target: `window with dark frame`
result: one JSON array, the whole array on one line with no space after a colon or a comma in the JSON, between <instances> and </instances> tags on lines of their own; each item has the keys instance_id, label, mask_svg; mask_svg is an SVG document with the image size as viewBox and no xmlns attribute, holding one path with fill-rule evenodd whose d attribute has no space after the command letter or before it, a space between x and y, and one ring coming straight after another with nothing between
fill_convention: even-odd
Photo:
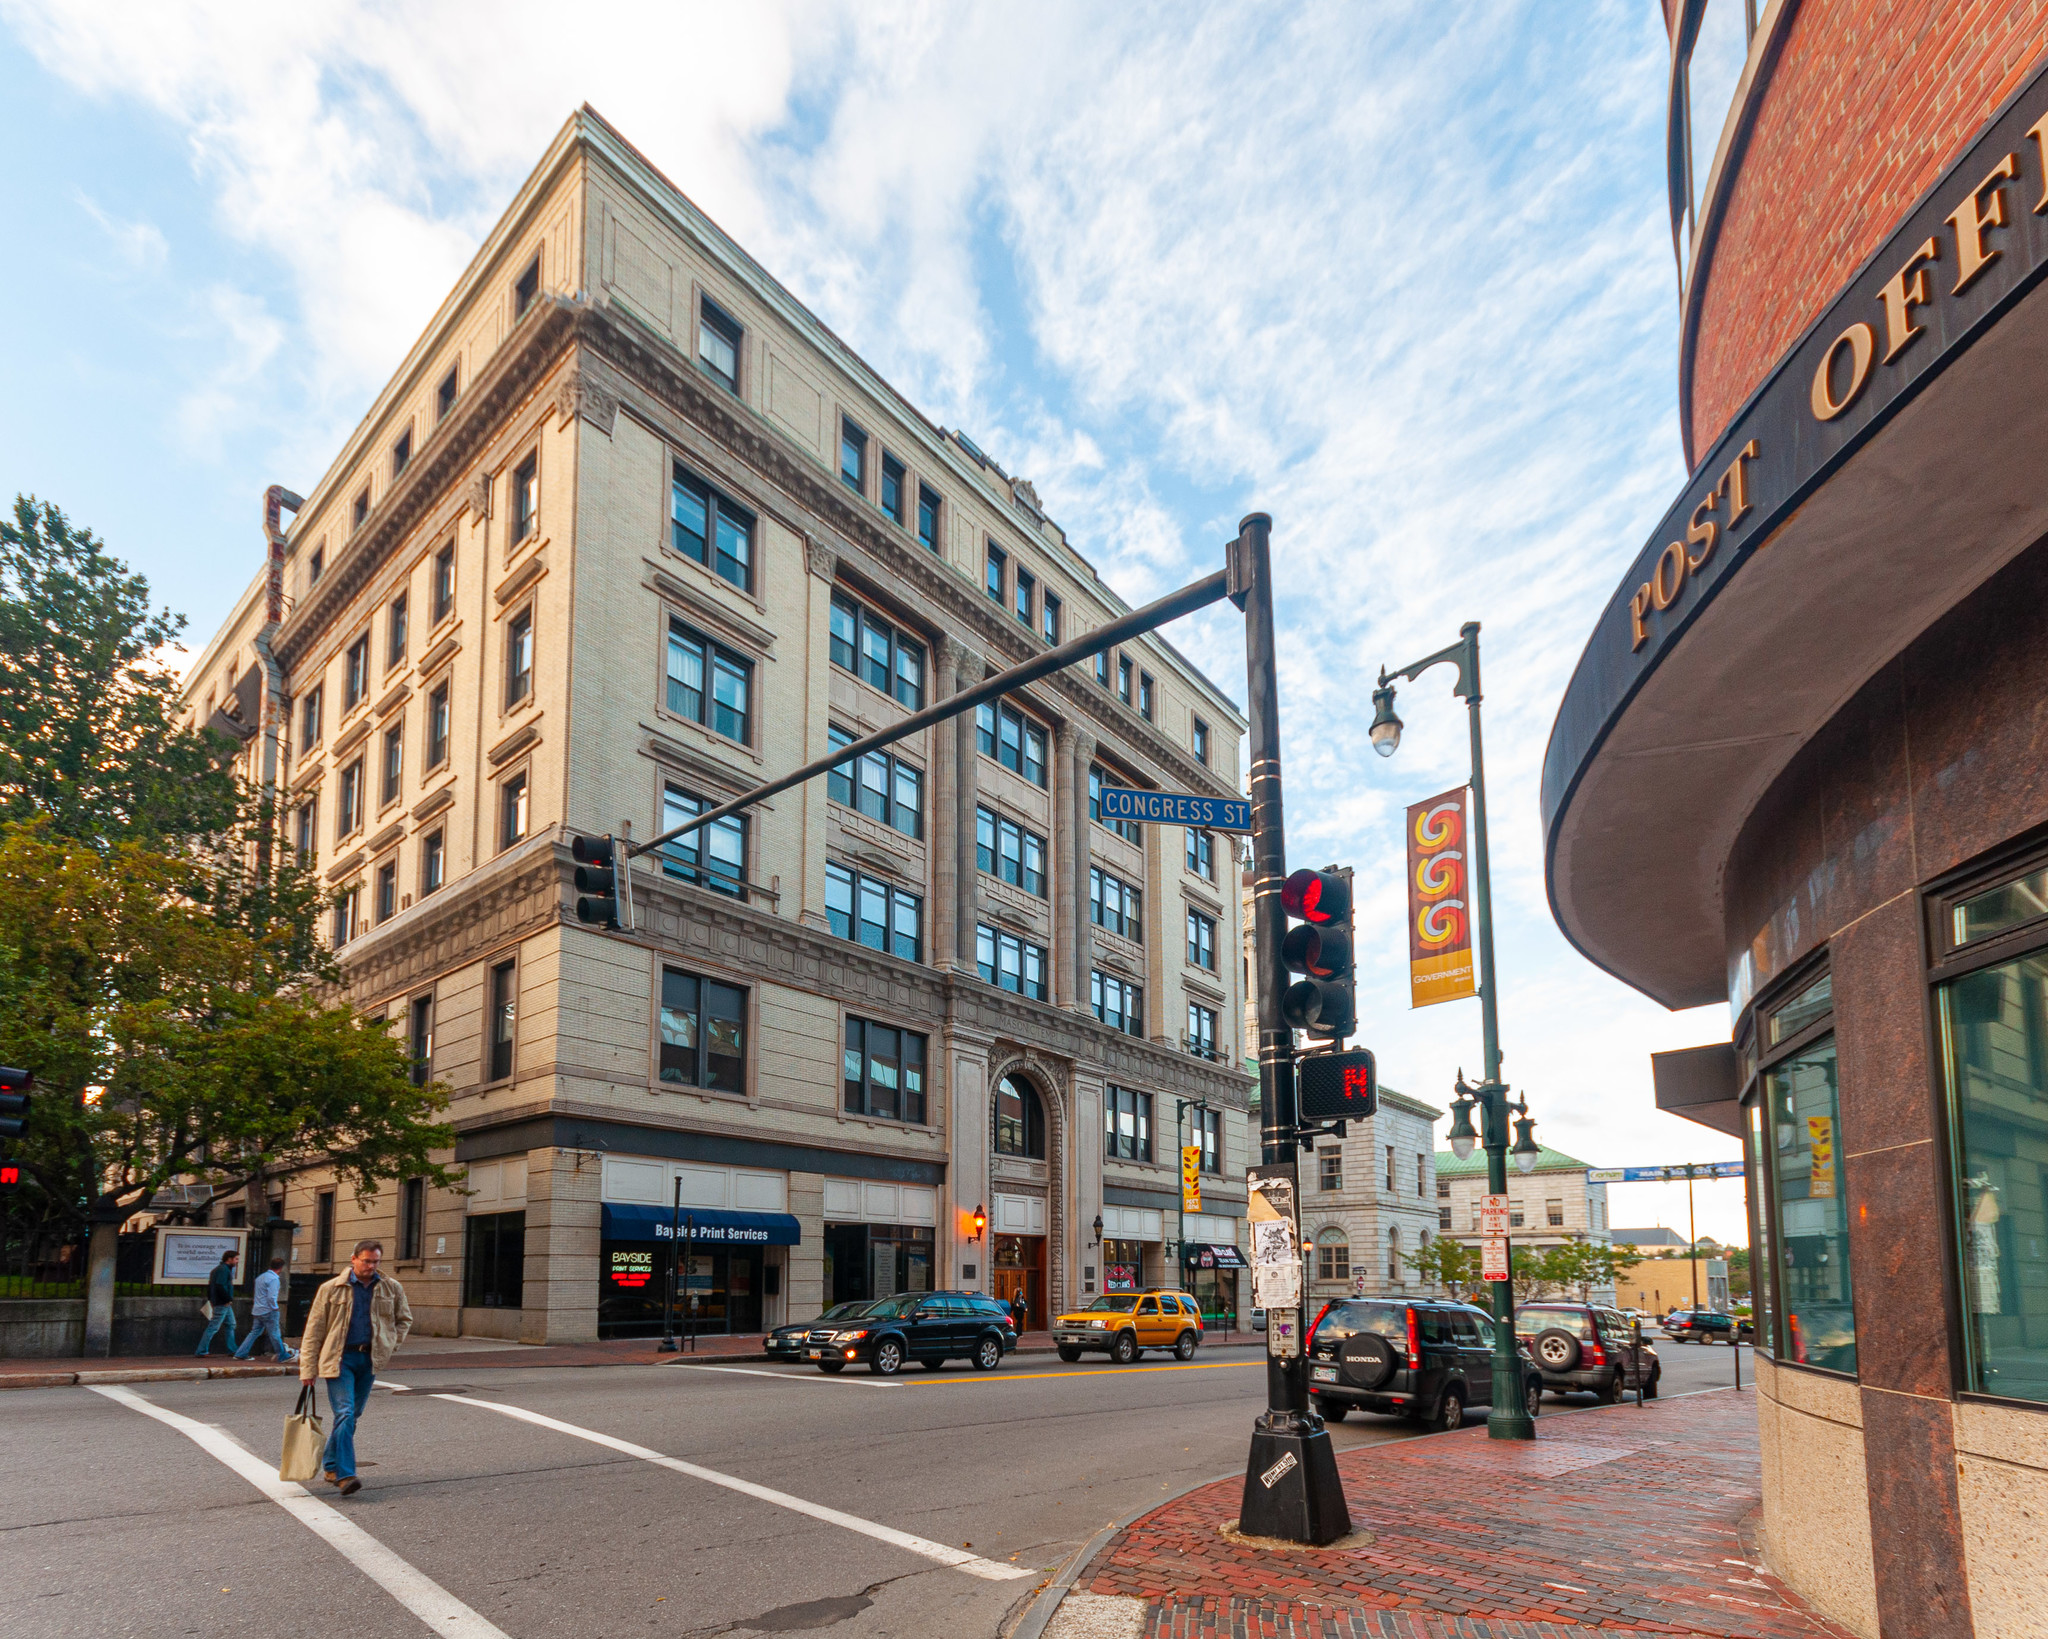
<instances>
[{"instance_id":1,"label":"window with dark frame","mask_svg":"<svg viewBox=\"0 0 2048 1639\"><path fill-rule=\"evenodd\" d=\"M1150 1162L1154 1159L1152 1133L1153 1097L1151 1093L1110 1085L1104 1088L1105 1130L1105 1158Z\"/></svg>"},{"instance_id":2,"label":"window with dark frame","mask_svg":"<svg viewBox=\"0 0 2048 1639\"><path fill-rule=\"evenodd\" d=\"M450 751L451 711L451 682L445 678L430 693L427 704L425 757L423 772L435 770L448 761Z\"/></svg>"},{"instance_id":3,"label":"window with dark frame","mask_svg":"<svg viewBox=\"0 0 2048 1639\"><path fill-rule=\"evenodd\" d=\"M369 634L366 632L346 649L344 660L344 716L353 711L367 697L370 681Z\"/></svg>"},{"instance_id":4,"label":"window with dark frame","mask_svg":"<svg viewBox=\"0 0 2048 1639\"><path fill-rule=\"evenodd\" d=\"M1318 1189L1322 1192L1342 1191L1343 1183L1342 1153L1340 1149L1326 1148L1318 1151Z\"/></svg>"},{"instance_id":5,"label":"window with dark frame","mask_svg":"<svg viewBox=\"0 0 2048 1639\"><path fill-rule=\"evenodd\" d=\"M387 614L387 673L400 667L406 659L408 644L408 595L401 591L389 604Z\"/></svg>"},{"instance_id":6,"label":"window with dark frame","mask_svg":"<svg viewBox=\"0 0 2048 1639\"><path fill-rule=\"evenodd\" d=\"M922 898L908 890L860 873L830 860L826 868L826 893L828 924L833 934L912 962L922 962Z\"/></svg>"},{"instance_id":7,"label":"window with dark frame","mask_svg":"<svg viewBox=\"0 0 2048 1639\"><path fill-rule=\"evenodd\" d=\"M382 748L380 806L389 804L397 800L401 792L402 770L403 721L384 731Z\"/></svg>"},{"instance_id":8,"label":"window with dark frame","mask_svg":"<svg viewBox=\"0 0 2048 1639\"><path fill-rule=\"evenodd\" d=\"M342 770L339 779L336 818L336 842L354 834L364 824L364 759L358 757Z\"/></svg>"},{"instance_id":9,"label":"window with dark frame","mask_svg":"<svg viewBox=\"0 0 2048 1639\"><path fill-rule=\"evenodd\" d=\"M672 468L670 545L679 554L711 570L742 590L752 593L756 515L678 462Z\"/></svg>"},{"instance_id":10,"label":"window with dark frame","mask_svg":"<svg viewBox=\"0 0 2048 1639\"><path fill-rule=\"evenodd\" d=\"M1008 557L992 540L986 543L985 584L988 597L999 604L1003 601L1005 572Z\"/></svg>"},{"instance_id":11,"label":"window with dark frame","mask_svg":"<svg viewBox=\"0 0 2048 1639\"><path fill-rule=\"evenodd\" d=\"M488 990L486 1078L494 1082L509 1079L513 1071L517 1008L516 985L517 959L497 963L490 969Z\"/></svg>"},{"instance_id":12,"label":"window with dark frame","mask_svg":"<svg viewBox=\"0 0 2048 1639\"><path fill-rule=\"evenodd\" d=\"M327 1264L333 1262L336 1194L333 1190L317 1192L313 1260L316 1264Z\"/></svg>"},{"instance_id":13,"label":"window with dark frame","mask_svg":"<svg viewBox=\"0 0 2048 1639\"><path fill-rule=\"evenodd\" d=\"M534 633L532 608L528 607L512 617L506 631L506 670L505 707L508 711L528 699L532 693L534 657Z\"/></svg>"},{"instance_id":14,"label":"window with dark frame","mask_svg":"<svg viewBox=\"0 0 2048 1639\"><path fill-rule=\"evenodd\" d=\"M1039 1096L1029 1084L1013 1076L1005 1076L998 1085L994 1111L994 1148L996 1153L1030 1159L1044 1159L1046 1154L1045 1116Z\"/></svg>"},{"instance_id":15,"label":"window with dark frame","mask_svg":"<svg viewBox=\"0 0 2048 1639\"><path fill-rule=\"evenodd\" d=\"M1048 782L1046 755L1047 739L1045 731L1038 723L1007 704L984 703L977 707L977 744L979 752L1043 788Z\"/></svg>"},{"instance_id":16,"label":"window with dark frame","mask_svg":"<svg viewBox=\"0 0 2048 1639\"><path fill-rule=\"evenodd\" d=\"M1185 866L1189 872L1211 882L1215 880L1214 835L1188 827L1185 834Z\"/></svg>"},{"instance_id":17,"label":"window with dark frame","mask_svg":"<svg viewBox=\"0 0 2048 1639\"><path fill-rule=\"evenodd\" d=\"M745 901L747 897L748 816L732 814L662 845L662 863L665 874ZM672 783L664 783L662 830L667 831L718 804Z\"/></svg>"},{"instance_id":18,"label":"window with dark frame","mask_svg":"<svg viewBox=\"0 0 2048 1639\"><path fill-rule=\"evenodd\" d=\"M1189 910L1187 920L1188 947L1187 958L1190 963L1211 971L1216 970L1216 946L1217 920L1197 911Z\"/></svg>"},{"instance_id":19,"label":"window with dark frame","mask_svg":"<svg viewBox=\"0 0 2048 1639\"><path fill-rule=\"evenodd\" d=\"M442 547L435 555L432 577L432 618L435 626L452 613L455 588L455 545L451 542Z\"/></svg>"},{"instance_id":20,"label":"window with dark frame","mask_svg":"<svg viewBox=\"0 0 2048 1639\"><path fill-rule=\"evenodd\" d=\"M877 1117L920 1126L927 1121L926 1071L928 1041L925 1035L849 1015L846 1020L842 1075L844 1109L850 1114Z\"/></svg>"},{"instance_id":21,"label":"window with dark frame","mask_svg":"<svg viewBox=\"0 0 2048 1639\"><path fill-rule=\"evenodd\" d=\"M375 920L381 924L396 915L398 909L397 863L394 859L385 862L378 867L375 877L374 902Z\"/></svg>"},{"instance_id":22,"label":"window with dark frame","mask_svg":"<svg viewBox=\"0 0 2048 1639\"><path fill-rule=\"evenodd\" d=\"M317 684L304 695L301 710L301 728L302 748L309 749L320 744L323 730L322 717L323 688Z\"/></svg>"},{"instance_id":23,"label":"window with dark frame","mask_svg":"<svg viewBox=\"0 0 2048 1639\"><path fill-rule=\"evenodd\" d=\"M1188 1002L1188 1031L1186 1045L1191 1054L1213 1061L1220 1059L1216 1044L1218 1013L1216 1009L1194 1002Z\"/></svg>"},{"instance_id":24,"label":"window with dark frame","mask_svg":"<svg viewBox=\"0 0 2048 1639\"><path fill-rule=\"evenodd\" d=\"M1048 591L1043 595L1041 633L1048 645L1057 646L1061 640L1061 626L1062 604L1060 599Z\"/></svg>"},{"instance_id":25,"label":"window with dark frame","mask_svg":"<svg viewBox=\"0 0 2048 1639\"><path fill-rule=\"evenodd\" d=\"M399 1208L399 1230L397 1238L396 1257L403 1262L414 1262L422 1259L425 1194L425 1179L413 1176L402 1181Z\"/></svg>"},{"instance_id":26,"label":"window with dark frame","mask_svg":"<svg viewBox=\"0 0 2048 1639\"><path fill-rule=\"evenodd\" d=\"M315 546L309 556L307 564L307 583L309 588L318 584L324 570L324 544Z\"/></svg>"},{"instance_id":27,"label":"window with dark frame","mask_svg":"<svg viewBox=\"0 0 2048 1639\"><path fill-rule=\"evenodd\" d=\"M391 453L393 478L400 476L409 463L412 455L412 431L410 425L394 444Z\"/></svg>"},{"instance_id":28,"label":"window with dark frame","mask_svg":"<svg viewBox=\"0 0 2048 1639\"><path fill-rule=\"evenodd\" d=\"M905 522L905 497L906 471L902 463L884 449L881 462L880 505L885 514L900 526Z\"/></svg>"},{"instance_id":29,"label":"window with dark frame","mask_svg":"<svg viewBox=\"0 0 2048 1639\"><path fill-rule=\"evenodd\" d=\"M866 497L868 439L866 433L848 418L842 417L840 445L840 475L844 483L856 493Z\"/></svg>"},{"instance_id":30,"label":"window with dark frame","mask_svg":"<svg viewBox=\"0 0 2048 1639\"><path fill-rule=\"evenodd\" d=\"M1143 989L1138 984L1098 970L1091 972L1091 1006L1096 1018L1112 1028L1134 1036L1143 1037Z\"/></svg>"},{"instance_id":31,"label":"window with dark frame","mask_svg":"<svg viewBox=\"0 0 2048 1639\"><path fill-rule=\"evenodd\" d=\"M1141 716L1148 722L1154 721L1156 688L1155 682L1151 675L1140 672L1139 707Z\"/></svg>"},{"instance_id":32,"label":"window with dark frame","mask_svg":"<svg viewBox=\"0 0 2048 1639\"><path fill-rule=\"evenodd\" d=\"M1128 658L1119 657L1117 664L1117 698L1127 706L1133 703L1132 687L1134 667Z\"/></svg>"},{"instance_id":33,"label":"window with dark frame","mask_svg":"<svg viewBox=\"0 0 2048 1639\"><path fill-rule=\"evenodd\" d=\"M421 867L421 896L435 892L446 883L446 864L445 829L437 828L426 836L422 844Z\"/></svg>"},{"instance_id":34,"label":"window with dark frame","mask_svg":"<svg viewBox=\"0 0 2048 1639\"><path fill-rule=\"evenodd\" d=\"M523 1304L525 1213L521 1210L506 1213L469 1215L465 1221L463 1304L468 1307L520 1309Z\"/></svg>"},{"instance_id":35,"label":"window with dark frame","mask_svg":"<svg viewBox=\"0 0 2048 1639\"><path fill-rule=\"evenodd\" d=\"M1205 766L1209 763L1210 730L1208 725L1199 718L1193 718L1192 723L1192 749L1197 760Z\"/></svg>"},{"instance_id":36,"label":"window with dark frame","mask_svg":"<svg viewBox=\"0 0 2048 1639\"><path fill-rule=\"evenodd\" d=\"M500 812L499 845L501 849L508 848L525 839L528 833L530 820L529 801L529 780L527 772L522 770L504 781L500 788Z\"/></svg>"},{"instance_id":37,"label":"window with dark frame","mask_svg":"<svg viewBox=\"0 0 2048 1639\"><path fill-rule=\"evenodd\" d=\"M1036 581L1034 576L1020 565L1016 572L1014 583L1014 610L1017 620L1028 628L1032 626L1035 606Z\"/></svg>"},{"instance_id":38,"label":"window with dark frame","mask_svg":"<svg viewBox=\"0 0 2048 1639\"><path fill-rule=\"evenodd\" d=\"M296 811L296 830L295 849L301 863L310 865L314 860L317 849L317 830L318 800L316 795L301 803Z\"/></svg>"},{"instance_id":39,"label":"window with dark frame","mask_svg":"<svg viewBox=\"0 0 2048 1639\"><path fill-rule=\"evenodd\" d=\"M429 993L413 997L409 1005L408 1033L410 1050L410 1077L415 1086L425 1086L432 1078L434 997Z\"/></svg>"},{"instance_id":40,"label":"window with dark frame","mask_svg":"<svg viewBox=\"0 0 2048 1639\"><path fill-rule=\"evenodd\" d=\"M1141 890L1100 867L1091 866L1089 914L1092 923L1133 942L1143 943L1142 900Z\"/></svg>"},{"instance_id":41,"label":"window with dark frame","mask_svg":"<svg viewBox=\"0 0 2048 1639\"><path fill-rule=\"evenodd\" d=\"M939 495L927 485L919 484L917 532L919 541L929 550L937 554L940 550L939 524L941 503Z\"/></svg>"},{"instance_id":42,"label":"window with dark frame","mask_svg":"<svg viewBox=\"0 0 2048 1639\"><path fill-rule=\"evenodd\" d=\"M1049 958L1046 948L1013 932L979 923L976 928L977 971L983 982L1040 1001L1048 999Z\"/></svg>"},{"instance_id":43,"label":"window with dark frame","mask_svg":"<svg viewBox=\"0 0 2048 1639\"><path fill-rule=\"evenodd\" d=\"M334 909L333 945L338 949L359 935L363 930L362 907L362 887L359 881L341 890L336 897Z\"/></svg>"},{"instance_id":44,"label":"window with dark frame","mask_svg":"<svg viewBox=\"0 0 2048 1639\"><path fill-rule=\"evenodd\" d=\"M436 402L436 423L444 421L453 408L458 395L459 381L459 366L452 366L437 387Z\"/></svg>"},{"instance_id":45,"label":"window with dark frame","mask_svg":"<svg viewBox=\"0 0 2048 1639\"><path fill-rule=\"evenodd\" d=\"M752 663L671 617L669 624L666 665L666 709L741 744L750 744L750 706Z\"/></svg>"},{"instance_id":46,"label":"window with dark frame","mask_svg":"<svg viewBox=\"0 0 2048 1639\"><path fill-rule=\"evenodd\" d=\"M743 329L736 321L708 296L702 296L699 303L698 358L707 370L730 391L738 394L740 357Z\"/></svg>"},{"instance_id":47,"label":"window with dark frame","mask_svg":"<svg viewBox=\"0 0 2048 1639\"><path fill-rule=\"evenodd\" d=\"M1221 1112L1214 1109L1199 1108L1190 1111L1191 1142L1201 1150L1199 1166L1202 1172L1221 1177L1223 1161L1221 1125Z\"/></svg>"},{"instance_id":48,"label":"window with dark frame","mask_svg":"<svg viewBox=\"0 0 2048 1639\"><path fill-rule=\"evenodd\" d=\"M1047 897L1047 840L1017 822L984 806L978 806L976 820L977 868L1039 898Z\"/></svg>"},{"instance_id":49,"label":"window with dark frame","mask_svg":"<svg viewBox=\"0 0 2048 1639\"><path fill-rule=\"evenodd\" d=\"M827 772L827 799L858 811L911 837L923 837L923 771L885 751L872 751ZM828 724L828 745L832 750L851 744L857 736L837 723Z\"/></svg>"},{"instance_id":50,"label":"window with dark frame","mask_svg":"<svg viewBox=\"0 0 2048 1639\"><path fill-rule=\"evenodd\" d=\"M741 988L670 967L663 967L659 1031L659 1080L664 1083L738 1094L745 1093L745 993Z\"/></svg>"},{"instance_id":51,"label":"window with dark frame","mask_svg":"<svg viewBox=\"0 0 2048 1639\"><path fill-rule=\"evenodd\" d=\"M541 261L537 251L532 261L516 282L514 288L514 315L515 322L527 312L537 298L540 289Z\"/></svg>"},{"instance_id":52,"label":"window with dark frame","mask_svg":"<svg viewBox=\"0 0 2048 1639\"><path fill-rule=\"evenodd\" d=\"M1095 682L1106 690L1110 688L1110 671L1112 657L1110 651L1105 649L1097 652L1093 660Z\"/></svg>"},{"instance_id":53,"label":"window with dark frame","mask_svg":"<svg viewBox=\"0 0 2048 1639\"><path fill-rule=\"evenodd\" d=\"M1101 796L1104 786L1115 783L1100 765L1091 765L1089 772L1089 813L1091 819L1127 841L1137 843L1142 841L1142 822L1119 819L1104 819L1101 810Z\"/></svg>"},{"instance_id":54,"label":"window with dark frame","mask_svg":"<svg viewBox=\"0 0 2048 1639\"><path fill-rule=\"evenodd\" d=\"M366 521L371 509L371 491L367 484L354 501L351 512L351 533L358 531Z\"/></svg>"},{"instance_id":55,"label":"window with dark frame","mask_svg":"<svg viewBox=\"0 0 2048 1639\"><path fill-rule=\"evenodd\" d=\"M833 592L829 616L829 655L832 663L914 711L924 705L927 648L924 642L912 637L845 593Z\"/></svg>"},{"instance_id":56,"label":"window with dark frame","mask_svg":"<svg viewBox=\"0 0 2048 1639\"><path fill-rule=\"evenodd\" d=\"M516 547L537 532L537 453L527 456L515 469L512 477L510 497L510 544Z\"/></svg>"}]
</instances>

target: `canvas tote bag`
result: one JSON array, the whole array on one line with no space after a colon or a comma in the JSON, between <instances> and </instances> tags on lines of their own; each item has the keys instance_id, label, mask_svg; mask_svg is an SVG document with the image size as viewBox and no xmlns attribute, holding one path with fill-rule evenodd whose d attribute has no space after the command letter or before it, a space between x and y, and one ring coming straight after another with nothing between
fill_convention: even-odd
<instances>
[{"instance_id":1,"label":"canvas tote bag","mask_svg":"<svg viewBox=\"0 0 2048 1639\"><path fill-rule=\"evenodd\" d=\"M285 1420L279 1476L282 1480L304 1482L318 1478L324 1445L322 1422L317 1413L316 1383L305 1381L293 1412Z\"/></svg>"}]
</instances>

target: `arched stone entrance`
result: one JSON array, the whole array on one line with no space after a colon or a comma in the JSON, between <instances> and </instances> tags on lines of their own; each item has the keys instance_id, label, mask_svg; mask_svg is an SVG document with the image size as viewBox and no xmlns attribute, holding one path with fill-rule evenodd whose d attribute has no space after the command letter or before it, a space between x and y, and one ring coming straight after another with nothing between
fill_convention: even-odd
<instances>
[{"instance_id":1,"label":"arched stone entrance","mask_svg":"<svg viewBox=\"0 0 2048 1639\"><path fill-rule=\"evenodd\" d=\"M1071 1128L1063 1083L1050 1066L1020 1053L992 1066L989 1133L991 1196L988 1292L1005 1302L1020 1295L1026 1305L1026 1329L1044 1329L1068 1300L1067 1187L1070 1165Z\"/></svg>"}]
</instances>

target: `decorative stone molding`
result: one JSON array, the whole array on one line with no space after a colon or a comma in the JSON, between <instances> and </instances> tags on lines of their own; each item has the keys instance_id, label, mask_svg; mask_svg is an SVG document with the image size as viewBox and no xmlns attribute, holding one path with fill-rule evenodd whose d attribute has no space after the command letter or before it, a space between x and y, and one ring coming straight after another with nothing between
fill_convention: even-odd
<instances>
[{"instance_id":1,"label":"decorative stone molding","mask_svg":"<svg viewBox=\"0 0 2048 1639\"><path fill-rule=\"evenodd\" d=\"M480 521L489 519L492 488L491 474L479 471L472 479L465 494L465 503L469 511Z\"/></svg>"},{"instance_id":2,"label":"decorative stone molding","mask_svg":"<svg viewBox=\"0 0 2048 1639\"><path fill-rule=\"evenodd\" d=\"M810 575L829 583L837 577L838 556L831 546L815 540L807 542L807 564Z\"/></svg>"},{"instance_id":3,"label":"decorative stone molding","mask_svg":"<svg viewBox=\"0 0 2048 1639\"><path fill-rule=\"evenodd\" d=\"M1070 1293L1067 1251L1069 1175L1081 1159L1071 1151L1074 1135L1071 1079L1038 1053L1013 1047L1006 1053L1000 1042L991 1057L988 1075L989 1107L988 1149L993 1157L995 1144L996 1094L1004 1077L1020 1072L1036 1086L1046 1115L1047 1193L1047 1296L1052 1314L1068 1308Z\"/></svg>"},{"instance_id":4,"label":"decorative stone molding","mask_svg":"<svg viewBox=\"0 0 2048 1639\"><path fill-rule=\"evenodd\" d=\"M487 758L492 767L497 767L528 749L540 739L540 732L537 714L488 751Z\"/></svg>"},{"instance_id":5,"label":"decorative stone molding","mask_svg":"<svg viewBox=\"0 0 2048 1639\"><path fill-rule=\"evenodd\" d=\"M555 404L560 423L564 427L579 416L608 437L612 436L619 407L618 396L593 379L589 372L579 369L565 373L557 390Z\"/></svg>"}]
</instances>

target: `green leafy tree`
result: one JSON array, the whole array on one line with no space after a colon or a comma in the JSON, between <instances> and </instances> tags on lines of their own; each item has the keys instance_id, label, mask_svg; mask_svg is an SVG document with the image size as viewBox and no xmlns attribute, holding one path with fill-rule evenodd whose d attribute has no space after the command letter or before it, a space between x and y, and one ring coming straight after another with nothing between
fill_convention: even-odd
<instances>
[{"instance_id":1,"label":"green leafy tree","mask_svg":"<svg viewBox=\"0 0 2048 1639\"><path fill-rule=\"evenodd\" d=\"M246 804L231 775L220 765L217 739L177 726L177 682L161 660L184 627L183 618L151 608L148 582L106 551L90 530L75 527L56 505L19 495L11 519L0 515L0 820L43 819L52 834L104 847L122 839L167 844L229 830Z\"/></svg>"},{"instance_id":2,"label":"green leafy tree","mask_svg":"<svg viewBox=\"0 0 2048 1639\"><path fill-rule=\"evenodd\" d=\"M1456 1296L1469 1297L1481 1287L1481 1258L1478 1248L1466 1246L1446 1236L1436 1236L1414 1252L1402 1254L1401 1261L1428 1281L1441 1285Z\"/></svg>"},{"instance_id":3,"label":"green leafy tree","mask_svg":"<svg viewBox=\"0 0 2048 1639\"><path fill-rule=\"evenodd\" d=\"M1635 1262L1632 1252L1582 1237L1575 1237L1541 1250L1515 1246L1513 1271L1517 1303L1551 1297L1570 1297L1589 1302L1593 1288L1611 1286L1617 1274Z\"/></svg>"}]
</instances>

